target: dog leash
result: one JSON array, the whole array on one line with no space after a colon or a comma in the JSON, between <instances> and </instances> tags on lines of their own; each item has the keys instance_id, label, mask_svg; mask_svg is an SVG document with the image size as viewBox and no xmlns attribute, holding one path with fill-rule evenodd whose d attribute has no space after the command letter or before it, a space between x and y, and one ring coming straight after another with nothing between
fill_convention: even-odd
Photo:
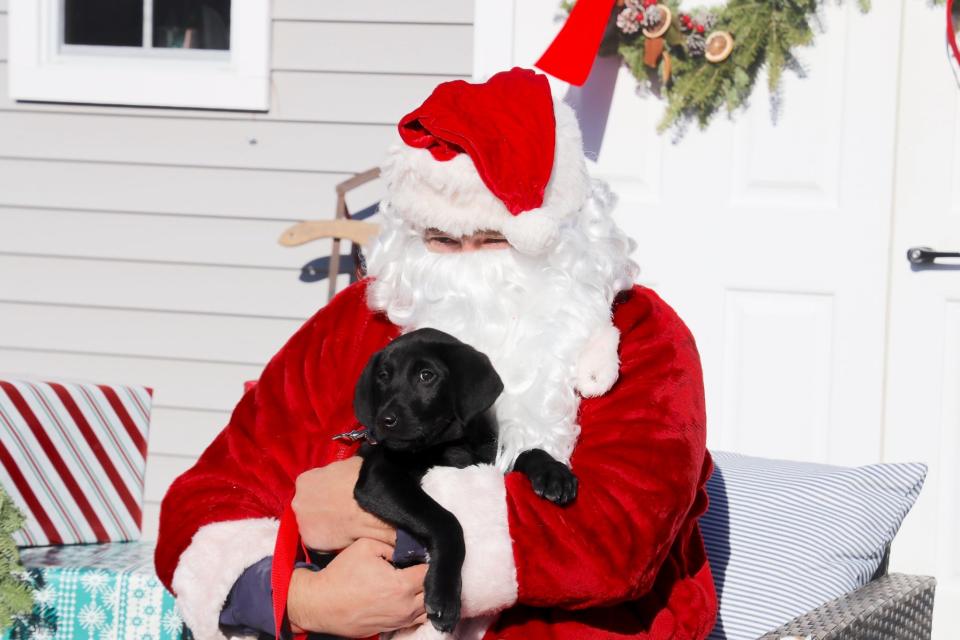
<instances>
[{"instance_id":1,"label":"dog leash","mask_svg":"<svg viewBox=\"0 0 960 640\"><path fill-rule=\"evenodd\" d=\"M352 442L356 442L361 440L365 440L372 445L376 445L377 441L371 436L370 430L365 427L362 427L357 429L341 433L333 436L332 440L346 440Z\"/></svg>"},{"instance_id":2,"label":"dog leash","mask_svg":"<svg viewBox=\"0 0 960 640\"><path fill-rule=\"evenodd\" d=\"M306 549L300 538L295 514L290 503L288 504L280 520L278 533L274 552L271 575L271 581L274 617L275 621L275 636L278 640L286 637L284 633L284 623L286 611L286 606L290 583L296 563L301 556L306 557ZM306 640L306 633L292 635L293 640Z\"/></svg>"},{"instance_id":3,"label":"dog leash","mask_svg":"<svg viewBox=\"0 0 960 640\"><path fill-rule=\"evenodd\" d=\"M308 549L302 540L292 504L288 503L281 517L274 552L271 576L271 584L273 595L272 602L276 628L275 632L277 640L287 636L283 634L285 615L290 583L296 562L309 557ZM363 427L334 435L331 439L353 443L365 440L373 446L377 443L367 428ZM293 640L306 640L307 633L291 634Z\"/></svg>"}]
</instances>

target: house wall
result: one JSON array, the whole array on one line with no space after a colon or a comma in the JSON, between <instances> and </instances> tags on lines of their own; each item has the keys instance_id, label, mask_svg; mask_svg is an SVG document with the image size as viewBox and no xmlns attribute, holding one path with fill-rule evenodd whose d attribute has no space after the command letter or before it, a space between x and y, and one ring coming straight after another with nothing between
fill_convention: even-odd
<instances>
[{"instance_id":1,"label":"house wall","mask_svg":"<svg viewBox=\"0 0 960 640\"><path fill-rule=\"evenodd\" d=\"M292 221L332 216L335 183L377 164L395 133L394 123L442 81L471 75L473 6L469 0L371 1L274 0L271 111L267 114L13 103L7 95L7 1L0 0L0 373L145 384L155 389L146 489L145 538L155 537L160 501L169 483L190 465L226 422L246 380L253 379L286 338L325 301L325 283L307 285L298 281L300 265L328 251L317 244L295 249L280 248L275 240ZM357 196L357 205L367 205L377 197L377 186Z\"/></svg>"}]
</instances>

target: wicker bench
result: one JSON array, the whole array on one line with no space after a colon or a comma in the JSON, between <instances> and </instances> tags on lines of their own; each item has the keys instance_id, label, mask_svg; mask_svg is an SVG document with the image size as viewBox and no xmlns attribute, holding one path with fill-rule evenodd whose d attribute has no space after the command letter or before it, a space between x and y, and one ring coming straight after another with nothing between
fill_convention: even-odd
<instances>
[{"instance_id":1,"label":"wicker bench","mask_svg":"<svg viewBox=\"0 0 960 640\"><path fill-rule=\"evenodd\" d=\"M861 588L826 603L789 621L780 627L762 636L760 640L779 640L787 638L798 638L814 640L926 640L930 639L936 581L933 577L887 573L889 549L880 567L870 582Z\"/></svg>"}]
</instances>

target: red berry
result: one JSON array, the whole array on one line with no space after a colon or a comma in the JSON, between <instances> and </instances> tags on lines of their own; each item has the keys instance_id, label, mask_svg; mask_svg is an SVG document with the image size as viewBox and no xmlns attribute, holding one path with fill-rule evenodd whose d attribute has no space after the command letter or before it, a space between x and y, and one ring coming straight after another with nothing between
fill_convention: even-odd
<instances>
[{"instance_id":1,"label":"red berry","mask_svg":"<svg viewBox=\"0 0 960 640\"><path fill-rule=\"evenodd\" d=\"M696 31L701 34L703 34L705 30L704 25L700 24L699 23L696 27Z\"/></svg>"}]
</instances>

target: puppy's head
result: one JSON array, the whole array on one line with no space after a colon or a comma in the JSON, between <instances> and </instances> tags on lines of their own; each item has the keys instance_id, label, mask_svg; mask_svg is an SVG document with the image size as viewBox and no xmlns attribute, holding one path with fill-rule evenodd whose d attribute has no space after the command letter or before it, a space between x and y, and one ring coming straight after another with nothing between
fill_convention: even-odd
<instances>
[{"instance_id":1,"label":"puppy's head","mask_svg":"<svg viewBox=\"0 0 960 640\"><path fill-rule=\"evenodd\" d=\"M371 358L361 375L355 390L354 405L356 417L372 433L374 440L393 450L414 451L462 438L470 420L490 407L502 391L503 384L487 357L483 354L446 333L432 329L419 329L399 337Z\"/></svg>"}]
</instances>

